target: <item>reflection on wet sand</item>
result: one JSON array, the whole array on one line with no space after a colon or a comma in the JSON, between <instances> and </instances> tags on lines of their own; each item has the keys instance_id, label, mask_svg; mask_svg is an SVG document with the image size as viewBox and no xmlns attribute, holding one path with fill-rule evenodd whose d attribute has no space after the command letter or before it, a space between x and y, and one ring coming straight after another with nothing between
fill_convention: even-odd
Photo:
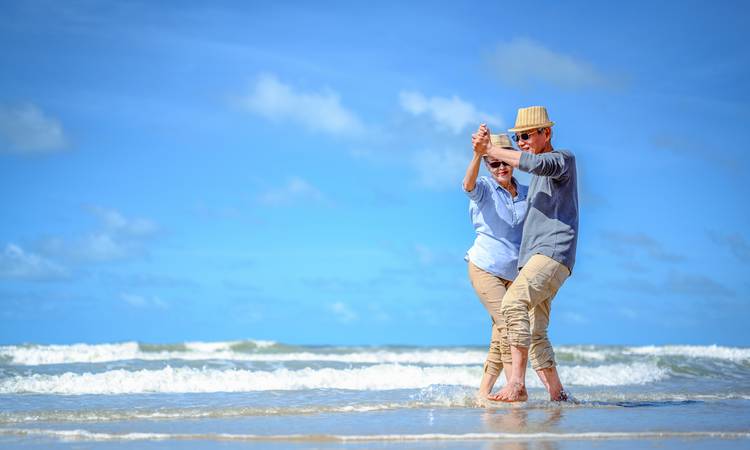
<instances>
[{"instance_id":1,"label":"reflection on wet sand","mask_svg":"<svg viewBox=\"0 0 750 450\"><path fill-rule=\"evenodd\" d=\"M557 426L563 416L563 408L553 408L529 411L520 407L513 408L487 409L482 416L484 432L516 434L554 432L559 432ZM525 441L520 439L516 441L490 442L483 448L494 450L558 450L558 443L553 441Z\"/></svg>"}]
</instances>

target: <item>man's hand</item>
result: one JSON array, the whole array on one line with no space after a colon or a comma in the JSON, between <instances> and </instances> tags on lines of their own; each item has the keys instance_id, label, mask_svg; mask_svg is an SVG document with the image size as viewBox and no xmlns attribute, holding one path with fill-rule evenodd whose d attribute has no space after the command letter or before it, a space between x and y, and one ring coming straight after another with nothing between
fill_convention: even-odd
<instances>
[{"instance_id":1,"label":"man's hand","mask_svg":"<svg viewBox=\"0 0 750 450\"><path fill-rule=\"evenodd\" d=\"M472 145L475 153L481 156L486 154L491 144L490 139L490 134L488 129L485 124L481 124L479 128L476 133L472 135Z\"/></svg>"}]
</instances>

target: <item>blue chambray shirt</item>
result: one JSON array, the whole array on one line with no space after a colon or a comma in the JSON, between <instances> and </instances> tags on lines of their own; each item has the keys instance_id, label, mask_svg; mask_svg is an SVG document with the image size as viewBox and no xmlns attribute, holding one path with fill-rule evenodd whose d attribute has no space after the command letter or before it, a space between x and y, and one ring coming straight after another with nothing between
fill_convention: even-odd
<instances>
[{"instance_id":1,"label":"blue chambray shirt","mask_svg":"<svg viewBox=\"0 0 750 450\"><path fill-rule=\"evenodd\" d=\"M521 243L523 226L527 211L527 199L528 187L520 184L513 178L518 195L514 198L492 178L481 176L477 180L474 190L465 193L470 198L469 207L471 219L477 235L473 245L466 253L465 260L470 261L478 267L492 274L507 280L514 280L518 273L517 265L519 250Z\"/></svg>"}]
</instances>

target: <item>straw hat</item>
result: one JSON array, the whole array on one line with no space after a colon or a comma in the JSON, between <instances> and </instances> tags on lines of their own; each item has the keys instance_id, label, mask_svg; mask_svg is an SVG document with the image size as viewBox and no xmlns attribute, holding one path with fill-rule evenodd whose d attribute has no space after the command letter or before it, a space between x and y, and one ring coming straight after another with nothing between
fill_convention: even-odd
<instances>
[{"instance_id":1,"label":"straw hat","mask_svg":"<svg viewBox=\"0 0 750 450\"><path fill-rule=\"evenodd\" d=\"M495 146L499 146L503 148L513 149L513 146L509 137L507 134L490 134L490 138L491 144Z\"/></svg>"},{"instance_id":2,"label":"straw hat","mask_svg":"<svg viewBox=\"0 0 750 450\"><path fill-rule=\"evenodd\" d=\"M546 108L543 106L530 106L532 107L521 108L518 110L515 127L508 130L510 132L517 132L526 131L539 128L544 128L553 126L554 122L550 121L548 115Z\"/></svg>"}]
</instances>

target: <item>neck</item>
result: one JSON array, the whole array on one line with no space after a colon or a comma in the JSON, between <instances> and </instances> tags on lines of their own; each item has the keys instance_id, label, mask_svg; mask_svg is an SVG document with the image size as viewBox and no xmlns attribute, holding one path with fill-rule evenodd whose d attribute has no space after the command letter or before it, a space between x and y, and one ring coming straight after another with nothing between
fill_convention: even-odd
<instances>
[{"instance_id":1,"label":"neck","mask_svg":"<svg viewBox=\"0 0 750 450\"><path fill-rule=\"evenodd\" d=\"M512 180L512 179L507 182L503 183L503 182L500 183L501 187L502 187L510 192L514 187Z\"/></svg>"}]
</instances>

